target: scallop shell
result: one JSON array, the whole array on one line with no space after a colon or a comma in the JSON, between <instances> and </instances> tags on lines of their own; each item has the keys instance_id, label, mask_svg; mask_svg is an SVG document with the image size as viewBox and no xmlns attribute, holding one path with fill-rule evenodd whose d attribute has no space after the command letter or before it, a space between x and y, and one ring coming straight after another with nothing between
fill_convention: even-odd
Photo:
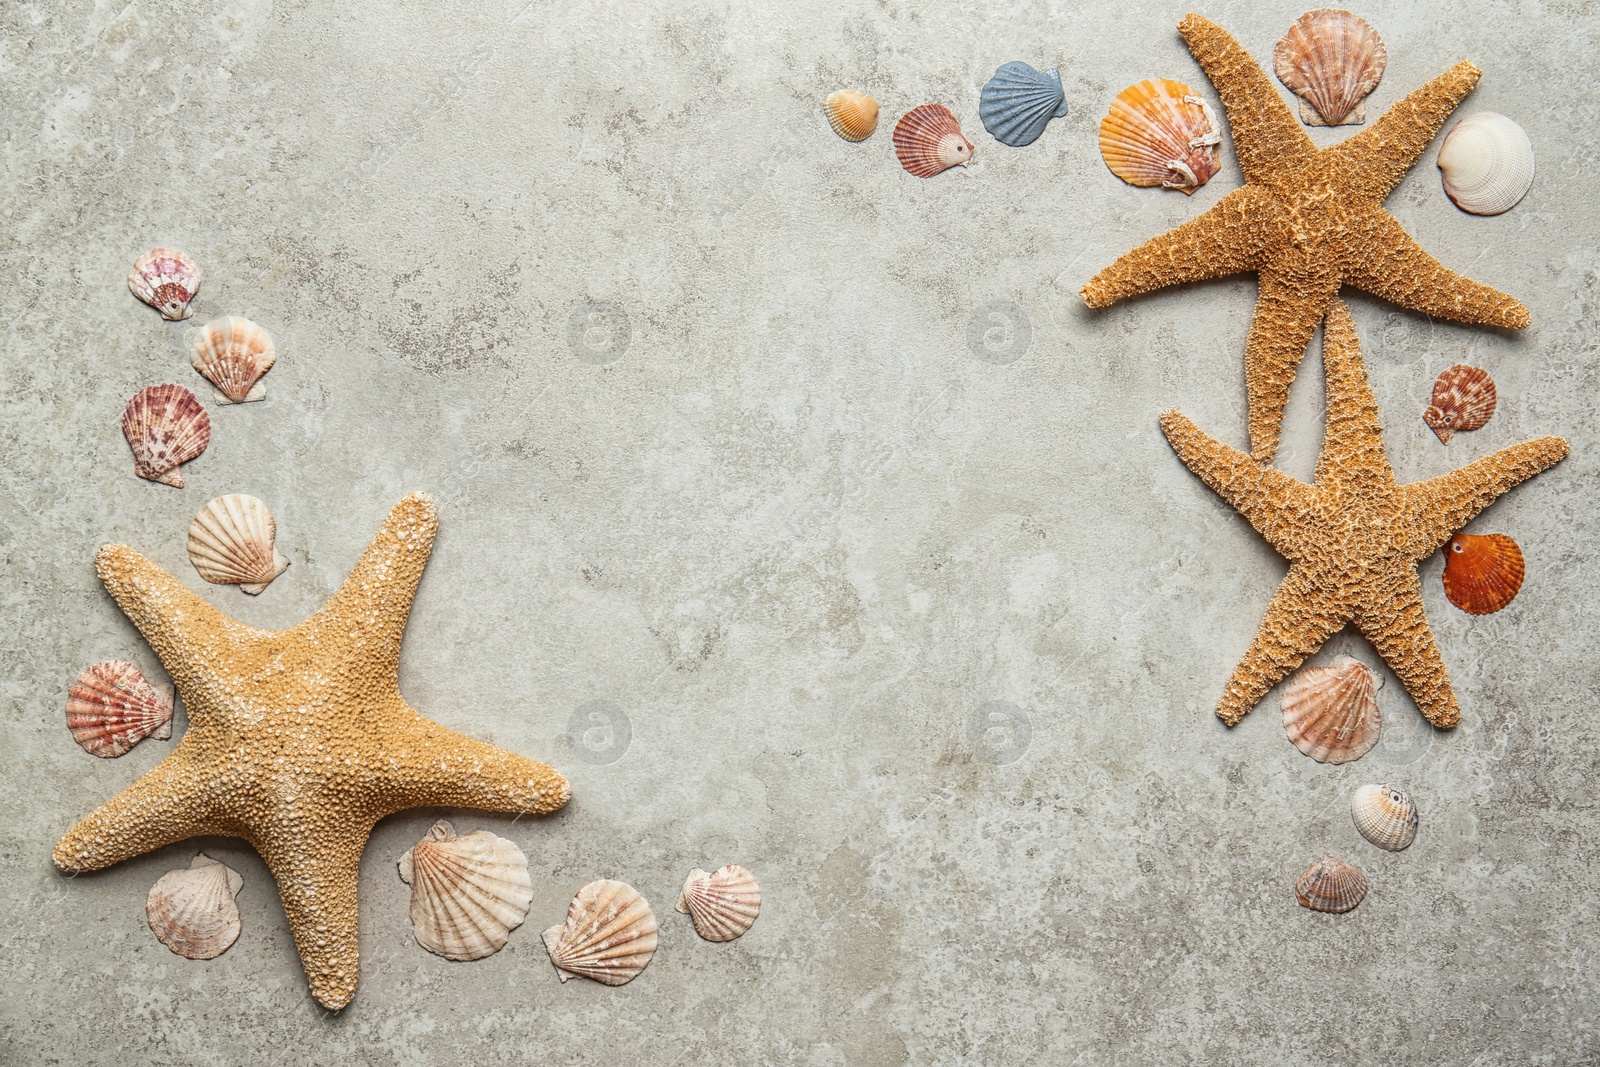
<instances>
[{"instance_id":1,"label":"scallop shell","mask_svg":"<svg viewBox=\"0 0 1600 1067\"><path fill-rule=\"evenodd\" d=\"M136 259L130 272L128 284L135 296L161 313L164 319L171 321L187 319L192 313L190 305L200 287L201 275L197 266L184 252L174 249L156 248Z\"/></svg>"},{"instance_id":2,"label":"scallop shell","mask_svg":"<svg viewBox=\"0 0 1600 1067\"><path fill-rule=\"evenodd\" d=\"M926 178L934 176L954 166L967 164L976 148L962 135L957 118L941 104L924 104L905 114L896 124L892 137L897 156L905 169L913 175Z\"/></svg>"},{"instance_id":3,"label":"scallop shell","mask_svg":"<svg viewBox=\"0 0 1600 1067\"><path fill-rule=\"evenodd\" d=\"M1434 384L1431 404L1424 410L1423 420L1446 445L1456 430L1474 430L1483 426L1494 413L1497 402L1497 390L1492 378L1482 369L1458 363L1441 373Z\"/></svg>"},{"instance_id":4,"label":"scallop shell","mask_svg":"<svg viewBox=\"0 0 1600 1067\"><path fill-rule=\"evenodd\" d=\"M240 316L227 316L211 321L191 335L191 361L194 368L215 386L214 395L220 403L235 404L262 400L265 387L258 381L274 364L276 356L272 339L265 329L248 319Z\"/></svg>"},{"instance_id":5,"label":"scallop shell","mask_svg":"<svg viewBox=\"0 0 1600 1067\"><path fill-rule=\"evenodd\" d=\"M275 548L276 523L263 502L249 495L233 494L211 500L198 514L189 528L187 549L191 562L206 581L216 584L238 584L243 592L253 595L261 593L271 581L290 565L290 560Z\"/></svg>"},{"instance_id":6,"label":"scallop shell","mask_svg":"<svg viewBox=\"0 0 1600 1067\"><path fill-rule=\"evenodd\" d=\"M697 933L705 940L716 942L730 941L745 933L753 924L758 916L762 897L760 888L751 872L739 865L727 865L713 873L696 868L688 874L675 909L690 915Z\"/></svg>"},{"instance_id":7,"label":"scallop shell","mask_svg":"<svg viewBox=\"0 0 1600 1067\"><path fill-rule=\"evenodd\" d=\"M1334 126L1364 123L1365 117L1364 99L1378 84L1386 63L1386 49L1376 30L1368 22L1345 10L1320 9L1308 12L1295 21L1274 50L1274 66L1279 79L1299 98L1301 121L1310 126Z\"/></svg>"},{"instance_id":8,"label":"scallop shell","mask_svg":"<svg viewBox=\"0 0 1600 1067\"><path fill-rule=\"evenodd\" d=\"M66 708L67 725L77 743L87 752L100 758L112 758L126 753L147 736L163 740L171 737L173 706L172 690L158 691L146 680L135 665L120 659L95 663L83 671L70 687Z\"/></svg>"},{"instance_id":9,"label":"scallop shell","mask_svg":"<svg viewBox=\"0 0 1600 1067\"><path fill-rule=\"evenodd\" d=\"M476 960L493 954L506 944L511 931L522 924L531 906L533 891L526 856L515 843L484 830L457 837L450 822L441 820L433 825L425 837L400 857L397 866L401 879L411 886L410 917L417 942L426 950L451 960Z\"/></svg>"},{"instance_id":10,"label":"scallop shell","mask_svg":"<svg viewBox=\"0 0 1600 1067\"><path fill-rule=\"evenodd\" d=\"M211 426L209 415L191 391L177 384L162 384L144 388L130 400L123 413L122 430L135 456L135 470L139 477L181 488L185 484L179 466L201 455L209 443Z\"/></svg>"},{"instance_id":11,"label":"scallop shell","mask_svg":"<svg viewBox=\"0 0 1600 1067\"><path fill-rule=\"evenodd\" d=\"M1381 718L1376 698L1377 680L1375 672L1365 663L1346 657L1330 666L1304 668L1297 672L1285 688L1282 699L1285 729L1289 739L1301 752L1322 763L1340 764L1360 759L1378 742Z\"/></svg>"},{"instance_id":12,"label":"scallop shell","mask_svg":"<svg viewBox=\"0 0 1600 1067\"><path fill-rule=\"evenodd\" d=\"M565 923L545 930L543 939L562 982L579 975L613 986L625 985L643 971L656 950L659 928L646 900L633 887L619 881L599 880L584 886L571 901Z\"/></svg>"},{"instance_id":13,"label":"scallop shell","mask_svg":"<svg viewBox=\"0 0 1600 1067\"><path fill-rule=\"evenodd\" d=\"M235 898L242 887L242 877L222 863L202 854L197 855L189 868L168 872L155 883L147 896L147 919L158 940L173 952L191 959L212 959L226 951L238 938L241 926Z\"/></svg>"},{"instance_id":14,"label":"scallop shell","mask_svg":"<svg viewBox=\"0 0 1600 1067\"><path fill-rule=\"evenodd\" d=\"M1451 538L1446 551L1443 582L1447 598L1458 608L1475 615L1489 614L1504 608L1514 599L1524 581L1525 571L1524 558L1519 546L1511 537L1502 534L1480 535L1458 534Z\"/></svg>"},{"instance_id":15,"label":"scallop shell","mask_svg":"<svg viewBox=\"0 0 1600 1067\"><path fill-rule=\"evenodd\" d=\"M1413 842L1418 824L1417 808L1406 790L1390 785L1370 784L1358 788L1352 797L1352 813L1357 830L1370 842L1389 851L1403 851Z\"/></svg>"},{"instance_id":16,"label":"scallop shell","mask_svg":"<svg viewBox=\"0 0 1600 1067\"><path fill-rule=\"evenodd\" d=\"M839 90L829 95L824 102L824 108L830 124L836 134L850 142L860 142L871 136L878 126L879 106L875 100L866 94L849 90Z\"/></svg>"},{"instance_id":17,"label":"scallop shell","mask_svg":"<svg viewBox=\"0 0 1600 1067\"><path fill-rule=\"evenodd\" d=\"M1100 148L1106 164L1118 177L1134 186L1176 188L1189 195L1218 171L1221 134L1208 105L1186 85L1169 79L1151 79L1134 84L1118 94L1100 125Z\"/></svg>"},{"instance_id":18,"label":"scallop shell","mask_svg":"<svg viewBox=\"0 0 1600 1067\"><path fill-rule=\"evenodd\" d=\"M1337 858L1329 857L1312 865L1298 878L1295 887L1298 901L1303 906L1316 911L1331 913L1348 912L1360 904L1368 892L1368 881L1360 869Z\"/></svg>"},{"instance_id":19,"label":"scallop shell","mask_svg":"<svg viewBox=\"0 0 1600 1067\"><path fill-rule=\"evenodd\" d=\"M1032 143L1040 136L1051 119L1065 116L1067 109L1059 73L1054 68L1042 72L1019 60L1001 65L983 88L980 96L979 115L987 131L1000 142L1010 146L1021 147Z\"/></svg>"},{"instance_id":20,"label":"scallop shell","mask_svg":"<svg viewBox=\"0 0 1600 1067\"><path fill-rule=\"evenodd\" d=\"M1534 153L1526 132L1513 120L1494 112L1478 112L1457 122L1441 144L1437 164L1441 171L1445 190L1459 208L1475 215L1497 215L1515 206L1531 187L1535 169Z\"/></svg>"}]
</instances>

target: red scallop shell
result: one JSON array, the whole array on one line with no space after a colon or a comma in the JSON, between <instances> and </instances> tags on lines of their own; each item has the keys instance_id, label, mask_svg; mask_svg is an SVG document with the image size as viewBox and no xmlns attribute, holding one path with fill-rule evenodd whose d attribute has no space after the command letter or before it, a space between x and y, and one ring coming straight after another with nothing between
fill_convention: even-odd
<instances>
[{"instance_id":1,"label":"red scallop shell","mask_svg":"<svg viewBox=\"0 0 1600 1067\"><path fill-rule=\"evenodd\" d=\"M1457 607L1471 614L1488 614L1502 609L1512 601L1520 589L1525 575L1524 558L1519 546L1511 537L1502 534L1480 535L1456 534L1447 547L1443 581L1447 597Z\"/></svg>"},{"instance_id":2,"label":"red scallop shell","mask_svg":"<svg viewBox=\"0 0 1600 1067\"><path fill-rule=\"evenodd\" d=\"M120 660L98 662L84 670L70 688L66 709L67 725L75 740L90 754L104 758L121 756L146 737L170 739L173 704L171 695L154 689L133 663Z\"/></svg>"},{"instance_id":3,"label":"red scallop shell","mask_svg":"<svg viewBox=\"0 0 1600 1067\"><path fill-rule=\"evenodd\" d=\"M1424 411L1423 419L1443 443L1447 443L1456 430L1474 430L1483 426L1493 414L1497 403L1497 390L1492 378L1482 369L1458 363L1440 374L1433 387L1432 402Z\"/></svg>"},{"instance_id":4,"label":"red scallop shell","mask_svg":"<svg viewBox=\"0 0 1600 1067\"><path fill-rule=\"evenodd\" d=\"M924 178L934 176L953 166L966 164L975 149L973 144L962 135L957 118L945 107L938 104L924 104L905 114L896 124L892 137L897 156L908 173Z\"/></svg>"},{"instance_id":5,"label":"red scallop shell","mask_svg":"<svg viewBox=\"0 0 1600 1067\"><path fill-rule=\"evenodd\" d=\"M143 389L130 400L123 414L122 429L134 454L136 473L142 478L181 488L185 484L178 466L199 456L209 444L211 423L208 413L190 390L175 384L160 384Z\"/></svg>"}]
</instances>

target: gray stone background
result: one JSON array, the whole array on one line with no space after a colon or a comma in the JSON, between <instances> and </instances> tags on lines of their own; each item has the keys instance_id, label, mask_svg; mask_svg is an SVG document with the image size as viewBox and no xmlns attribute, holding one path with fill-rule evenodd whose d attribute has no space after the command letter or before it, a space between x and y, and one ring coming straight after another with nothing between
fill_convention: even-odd
<instances>
[{"instance_id":1,"label":"gray stone background","mask_svg":"<svg viewBox=\"0 0 1600 1067\"><path fill-rule=\"evenodd\" d=\"M1535 325L1519 335L1434 322L1349 292L1398 476L1423 479L1530 435L1565 433L1573 455L1473 523L1523 544L1530 577L1508 610L1475 620L1446 603L1437 556L1422 567L1429 612L1465 711L1460 729L1435 735L1385 671L1383 742L1353 766L1315 765L1285 741L1276 692L1231 732L1210 711L1285 566L1174 459L1155 423L1173 405L1225 440L1245 441L1242 352L1256 284L1246 276L1086 312L1077 288L1118 254L1208 207L1241 182L1234 160L1194 197L1124 186L1100 162L1094 131L1114 92L1144 76L1177 76L1216 98L1174 30L1182 4L750 4L248 2L111 3L0 6L4 553L0 867L0 1059L9 1064L605 1064L1596 1063L1596 986L1595 397L1594 12L1578 0L1367 6L1391 53L1373 113L1464 57L1487 73L1462 110L1506 111L1529 130L1541 169L1527 200L1502 218L1469 218L1443 196L1431 147L1388 206L1443 262L1526 300ZM189 841L92 877L62 878L48 859L55 838L172 749L152 740L115 762L90 759L62 728L66 685L90 661L124 656L164 679L152 654L98 585L89 561L103 541L132 544L241 621L278 629L306 617L337 586L390 506L417 488L440 499L443 528L404 645L402 688L438 722L561 767L574 784L570 808L541 822L419 809L379 825L362 870L362 987L340 1016L312 1003L268 873L239 840ZM537 896L526 926L492 959L450 964L415 946L394 861L441 814L512 837L530 855ZM213 441L180 491L135 479L118 416L134 390L164 380L209 393L186 363L186 328L229 312L266 324L280 349L263 404L217 409ZM584 882L609 875L640 887L664 922L657 959L626 989L557 982L537 937ZM156 943L143 918L147 888L202 847L243 873L243 937L218 960L189 963ZM258 599L200 581L182 547L193 512L225 491L268 501L294 566ZM1061 66L1072 111L1027 150L998 146L976 120L977 91L1000 62ZM670 908L687 869L731 862L756 870L767 900L755 929L730 945L702 943ZM888 132L899 113L928 100L951 105L978 146L972 166L924 182L897 167ZM1419 419L1435 374L1458 360L1488 367L1501 389L1493 422L1442 447ZM167 325L124 287L132 258L159 243L186 248L207 273L194 321ZM1409 852L1380 854L1350 824L1348 793L1365 781L1403 782L1419 797L1423 828ZM1330 852L1363 865L1374 889L1354 914L1319 916L1296 906L1293 877ZM1293 394L1281 466L1309 478L1323 414L1315 343ZM1203 10L1264 59L1301 5L1220 0ZM836 87L866 88L885 108L879 134L854 147L829 133L818 105ZM1347 631L1317 658L1372 651Z\"/></svg>"}]
</instances>

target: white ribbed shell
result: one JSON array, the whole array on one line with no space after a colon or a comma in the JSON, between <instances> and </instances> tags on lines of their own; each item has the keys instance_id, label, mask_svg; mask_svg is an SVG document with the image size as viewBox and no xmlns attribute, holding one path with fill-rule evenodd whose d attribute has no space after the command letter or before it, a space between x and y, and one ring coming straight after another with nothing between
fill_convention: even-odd
<instances>
[{"instance_id":1,"label":"white ribbed shell","mask_svg":"<svg viewBox=\"0 0 1600 1067\"><path fill-rule=\"evenodd\" d=\"M658 942L658 926L646 900L629 885L614 880L599 880L584 886L571 901L565 923L547 929L542 937L563 983L577 974L614 987L625 984L642 972L652 957Z\"/></svg>"},{"instance_id":2,"label":"white ribbed shell","mask_svg":"<svg viewBox=\"0 0 1600 1067\"><path fill-rule=\"evenodd\" d=\"M236 872L202 853L197 855L189 868L166 873L152 888L147 896L147 919L158 940L173 952L191 959L211 959L221 954L235 942L242 927L235 899L242 886L242 877Z\"/></svg>"},{"instance_id":3,"label":"white ribbed shell","mask_svg":"<svg viewBox=\"0 0 1600 1067\"><path fill-rule=\"evenodd\" d=\"M400 878L412 886L410 917L417 942L428 951L452 960L474 960L490 956L505 945L511 931L523 923L534 895L526 857L515 843L484 830L457 837L448 821L440 821L397 862Z\"/></svg>"},{"instance_id":4,"label":"white ribbed shell","mask_svg":"<svg viewBox=\"0 0 1600 1067\"><path fill-rule=\"evenodd\" d=\"M1533 149L1526 133L1520 125L1503 115L1491 112L1480 112L1462 119L1451 130L1441 146L1437 162L1446 192L1461 210L1478 215L1498 215L1517 205L1531 186L1535 169Z\"/></svg>"},{"instance_id":5,"label":"white ribbed shell","mask_svg":"<svg viewBox=\"0 0 1600 1067\"><path fill-rule=\"evenodd\" d=\"M215 584L238 584L245 593L258 594L290 565L290 561L275 548L276 523L263 502L249 495L233 494L214 499L203 508L192 522L188 537L188 557L204 579Z\"/></svg>"},{"instance_id":6,"label":"white ribbed shell","mask_svg":"<svg viewBox=\"0 0 1600 1067\"><path fill-rule=\"evenodd\" d=\"M675 910L690 915L696 931L703 939L715 942L730 941L745 933L754 923L759 913L762 897L760 887L751 872L739 865L727 865L713 873L696 868L687 876Z\"/></svg>"},{"instance_id":7,"label":"white ribbed shell","mask_svg":"<svg viewBox=\"0 0 1600 1067\"><path fill-rule=\"evenodd\" d=\"M220 403L233 404L257 401L264 398L264 386L259 380L276 361L275 347L267 331L249 319L239 316L226 316L212 321L191 334L191 362L194 368L214 385L214 396Z\"/></svg>"},{"instance_id":8,"label":"white ribbed shell","mask_svg":"<svg viewBox=\"0 0 1600 1067\"><path fill-rule=\"evenodd\" d=\"M1391 785L1371 784L1358 788L1352 798L1352 816L1357 829L1370 842L1389 851L1399 851L1408 847L1414 840L1418 825L1418 813L1415 803L1405 790Z\"/></svg>"}]
</instances>

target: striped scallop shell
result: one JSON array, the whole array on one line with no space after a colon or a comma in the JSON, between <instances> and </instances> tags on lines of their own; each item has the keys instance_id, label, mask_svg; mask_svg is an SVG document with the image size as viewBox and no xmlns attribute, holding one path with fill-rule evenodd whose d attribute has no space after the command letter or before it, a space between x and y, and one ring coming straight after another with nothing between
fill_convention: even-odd
<instances>
[{"instance_id":1,"label":"striped scallop shell","mask_svg":"<svg viewBox=\"0 0 1600 1067\"><path fill-rule=\"evenodd\" d=\"M1100 148L1106 164L1119 178L1135 186L1173 188L1191 194L1219 170L1220 131L1206 102L1185 84L1167 79L1151 79L1134 84L1118 94L1100 125Z\"/></svg>"},{"instance_id":2,"label":"striped scallop shell","mask_svg":"<svg viewBox=\"0 0 1600 1067\"><path fill-rule=\"evenodd\" d=\"M249 495L232 494L211 500L197 515L190 527L188 537L188 555L195 568L206 581L218 584L238 584L243 592L253 595L261 593L271 581L290 565L290 560L275 548L276 523L263 502Z\"/></svg>"},{"instance_id":3,"label":"striped scallop shell","mask_svg":"<svg viewBox=\"0 0 1600 1067\"><path fill-rule=\"evenodd\" d=\"M1376 30L1369 23L1348 11L1326 8L1307 12L1294 22L1274 50L1274 66L1279 79L1299 98L1301 121L1310 126L1338 126L1365 122L1364 98L1378 85L1386 63L1386 49Z\"/></svg>"},{"instance_id":4,"label":"striped scallop shell","mask_svg":"<svg viewBox=\"0 0 1600 1067\"><path fill-rule=\"evenodd\" d=\"M144 388L130 400L123 414L122 429L135 457L135 470L139 477L180 488L185 484L179 466L201 455L209 443L211 427L209 415L191 391L177 384L162 384Z\"/></svg>"},{"instance_id":5,"label":"striped scallop shell","mask_svg":"<svg viewBox=\"0 0 1600 1067\"><path fill-rule=\"evenodd\" d=\"M730 941L745 933L753 924L758 916L762 897L760 888L751 872L739 865L727 865L712 874L697 868L688 874L675 909L690 915L697 933L705 940L716 942Z\"/></svg>"},{"instance_id":6,"label":"striped scallop shell","mask_svg":"<svg viewBox=\"0 0 1600 1067\"><path fill-rule=\"evenodd\" d=\"M201 275L194 261L179 249L156 248L136 259L128 278L129 289L142 301L158 310L166 320L173 321L187 319L192 313L189 305L200 287Z\"/></svg>"},{"instance_id":7,"label":"striped scallop shell","mask_svg":"<svg viewBox=\"0 0 1600 1067\"><path fill-rule=\"evenodd\" d=\"M1446 550L1443 583L1448 600L1462 610L1477 615L1493 613L1507 606L1515 597L1524 581L1525 563L1520 547L1511 537L1502 534L1480 535L1456 534L1450 541Z\"/></svg>"},{"instance_id":8,"label":"striped scallop shell","mask_svg":"<svg viewBox=\"0 0 1600 1067\"><path fill-rule=\"evenodd\" d=\"M234 404L262 400L265 387L258 381L276 361L275 347L267 331L249 319L239 316L226 316L211 321L191 334L191 362L195 369L215 386L215 397L220 403Z\"/></svg>"},{"instance_id":9,"label":"striped scallop shell","mask_svg":"<svg viewBox=\"0 0 1600 1067\"><path fill-rule=\"evenodd\" d=\"M415 937L423 948L444 958L461 961L481 959L495 953L507 943L511 931L522 924L532 903L533 891L526 856L515 843L484 830L457 837L450 822L441 820L433 825L426 836L401 857L397 864L400 877L412 887L409 913Z\"/></svg>"},{"instance_id":10,"label":"striped scallop shell","mask_svg":"<svg viewBox=\"0 0 1600 1067\"><path fill-rule=\"evenodd\" d=\"M830 124L835 133L848 141L857 142L865 140L876 130L879 119L879 106L875 100L866 94L849 90L839 90L829 95L824 102L824 109Z\"/></svg>"},{"instance_id":11,"label":"striped scallop shell","mask_svg":"<svg viewBox=\"0 0 1600 1067\"><path fill-rule=\"evenodd\" d=\"M1460 209L1476 215L1496 215L1507 211L1519 202L1531 186L1536 167L1530 139L1520 125L1503 115L1491 112L1478 112L1457 122L1442 143L1437 160L1446 192Z\"/></svg>"},{"instance_id":12,"label":"striped scallop shell","mask_svg":"<svg viewBox=\"0 0 1600 1067\"><path fill-rule=\"evenodd\" d=\"M66 708L67 725L75 741L87 752L100 758L112 758L126 753L147 736L162 740L172 737L173 692L156 690L131 662L111 660L94 664L83 671L70 687Z\"/></svg>"},{"instance_id":13,"label":"striped scallop shell","mask_svg":"<svg viewBox=\"0 0 1600 1067\"><path fill-rule=\"evenodd\" d=\"M1367 753L1379 740L1381 718L1376 698L1377 678L1374 670L1358 660L1345 657L1331 666L1303 668L1297 672L1285 688L1282 699L1285 729L1289 739L1301 752L1322 763L1339 764L1354 761Z\"/></svg>"},{"instance_id":14,"label":"striped scallop shell","mask_svg":"<svg viewBox=\"0 0 1600 1067\"><path fill-rule=\"evenodd\" d=\"M1497 403L1497 389L1490 375L1482 369L1458 363L1441 373L1433 386L1431 405L1424 409L1423 420L1446 445L1456 430L1474 430L1483 426L1494 413Z\"/></svg>"},{"instance_id":15,"label":"striped scallop shell","mask_svg":"<svg viewBox=\"0 0 1600 1067\"><path fill-rule=\"evenodd\" d=\"M189 868L169 872L156 882L147 896L147 919L158 940L173 952L191 959L212 959L226 951L238 938L242 926L235 898L242 887L242 877L225 865L203 854L197 855Z\"/></svg>"},{"instance_id":16,"label":"striped scallop shell","mask_svg":"<svg viewBox=\"0 0 1600 1067\"><path fill-rule=\"evenodd\" d=\"M897 156L905 169L913 175L926 178L934 176L954 166L967 164L975 150L974 145L962 135L957 118L941 104L924 104L905 114L896 124L892 137Z\"/></svg>"},{"instance_id":17,"label":"striped scallop shell","mask_svg":"<svg viewBox=\"0 0 1600 1067\"><path fill-rule=\"evenodd\" d=\"M1329 857L1312 865L1297 880L1295 888L1298 901L1303 906L1316 911L1331 913L1345 913L1357 907L1364 899L1368 891L1368 881L1360 869L1337 858Z\"/></svg>"},{"instance_id":18,"label":"striped scallop shell","mask_svg":"<svg viewBox=\"0 0 1600 1067\"><path fill-rule=\"evenodd\" d=\"M1413 842L1418 824L1418 812L1415 804L1407 791L1391 785L1371 784L1358 788L1352 798L1352 814L1357 830L1370 842L1389 851L1401 851Z\"/></svg>"},{"instance_id":19,"label":"striped scallop shell","mask_svg":"<svg viewBox=\"0 0 1600 1067\"><path fill-rule=\"evenodd\" d=\"M543 939L562 982L579 975L614 987L626 984L643 971L655 952L659 928L646 900L634 888L616 880L599 880L582 887L571 902L565 922L544 931Z\"/></svg>"}]
</instances>

